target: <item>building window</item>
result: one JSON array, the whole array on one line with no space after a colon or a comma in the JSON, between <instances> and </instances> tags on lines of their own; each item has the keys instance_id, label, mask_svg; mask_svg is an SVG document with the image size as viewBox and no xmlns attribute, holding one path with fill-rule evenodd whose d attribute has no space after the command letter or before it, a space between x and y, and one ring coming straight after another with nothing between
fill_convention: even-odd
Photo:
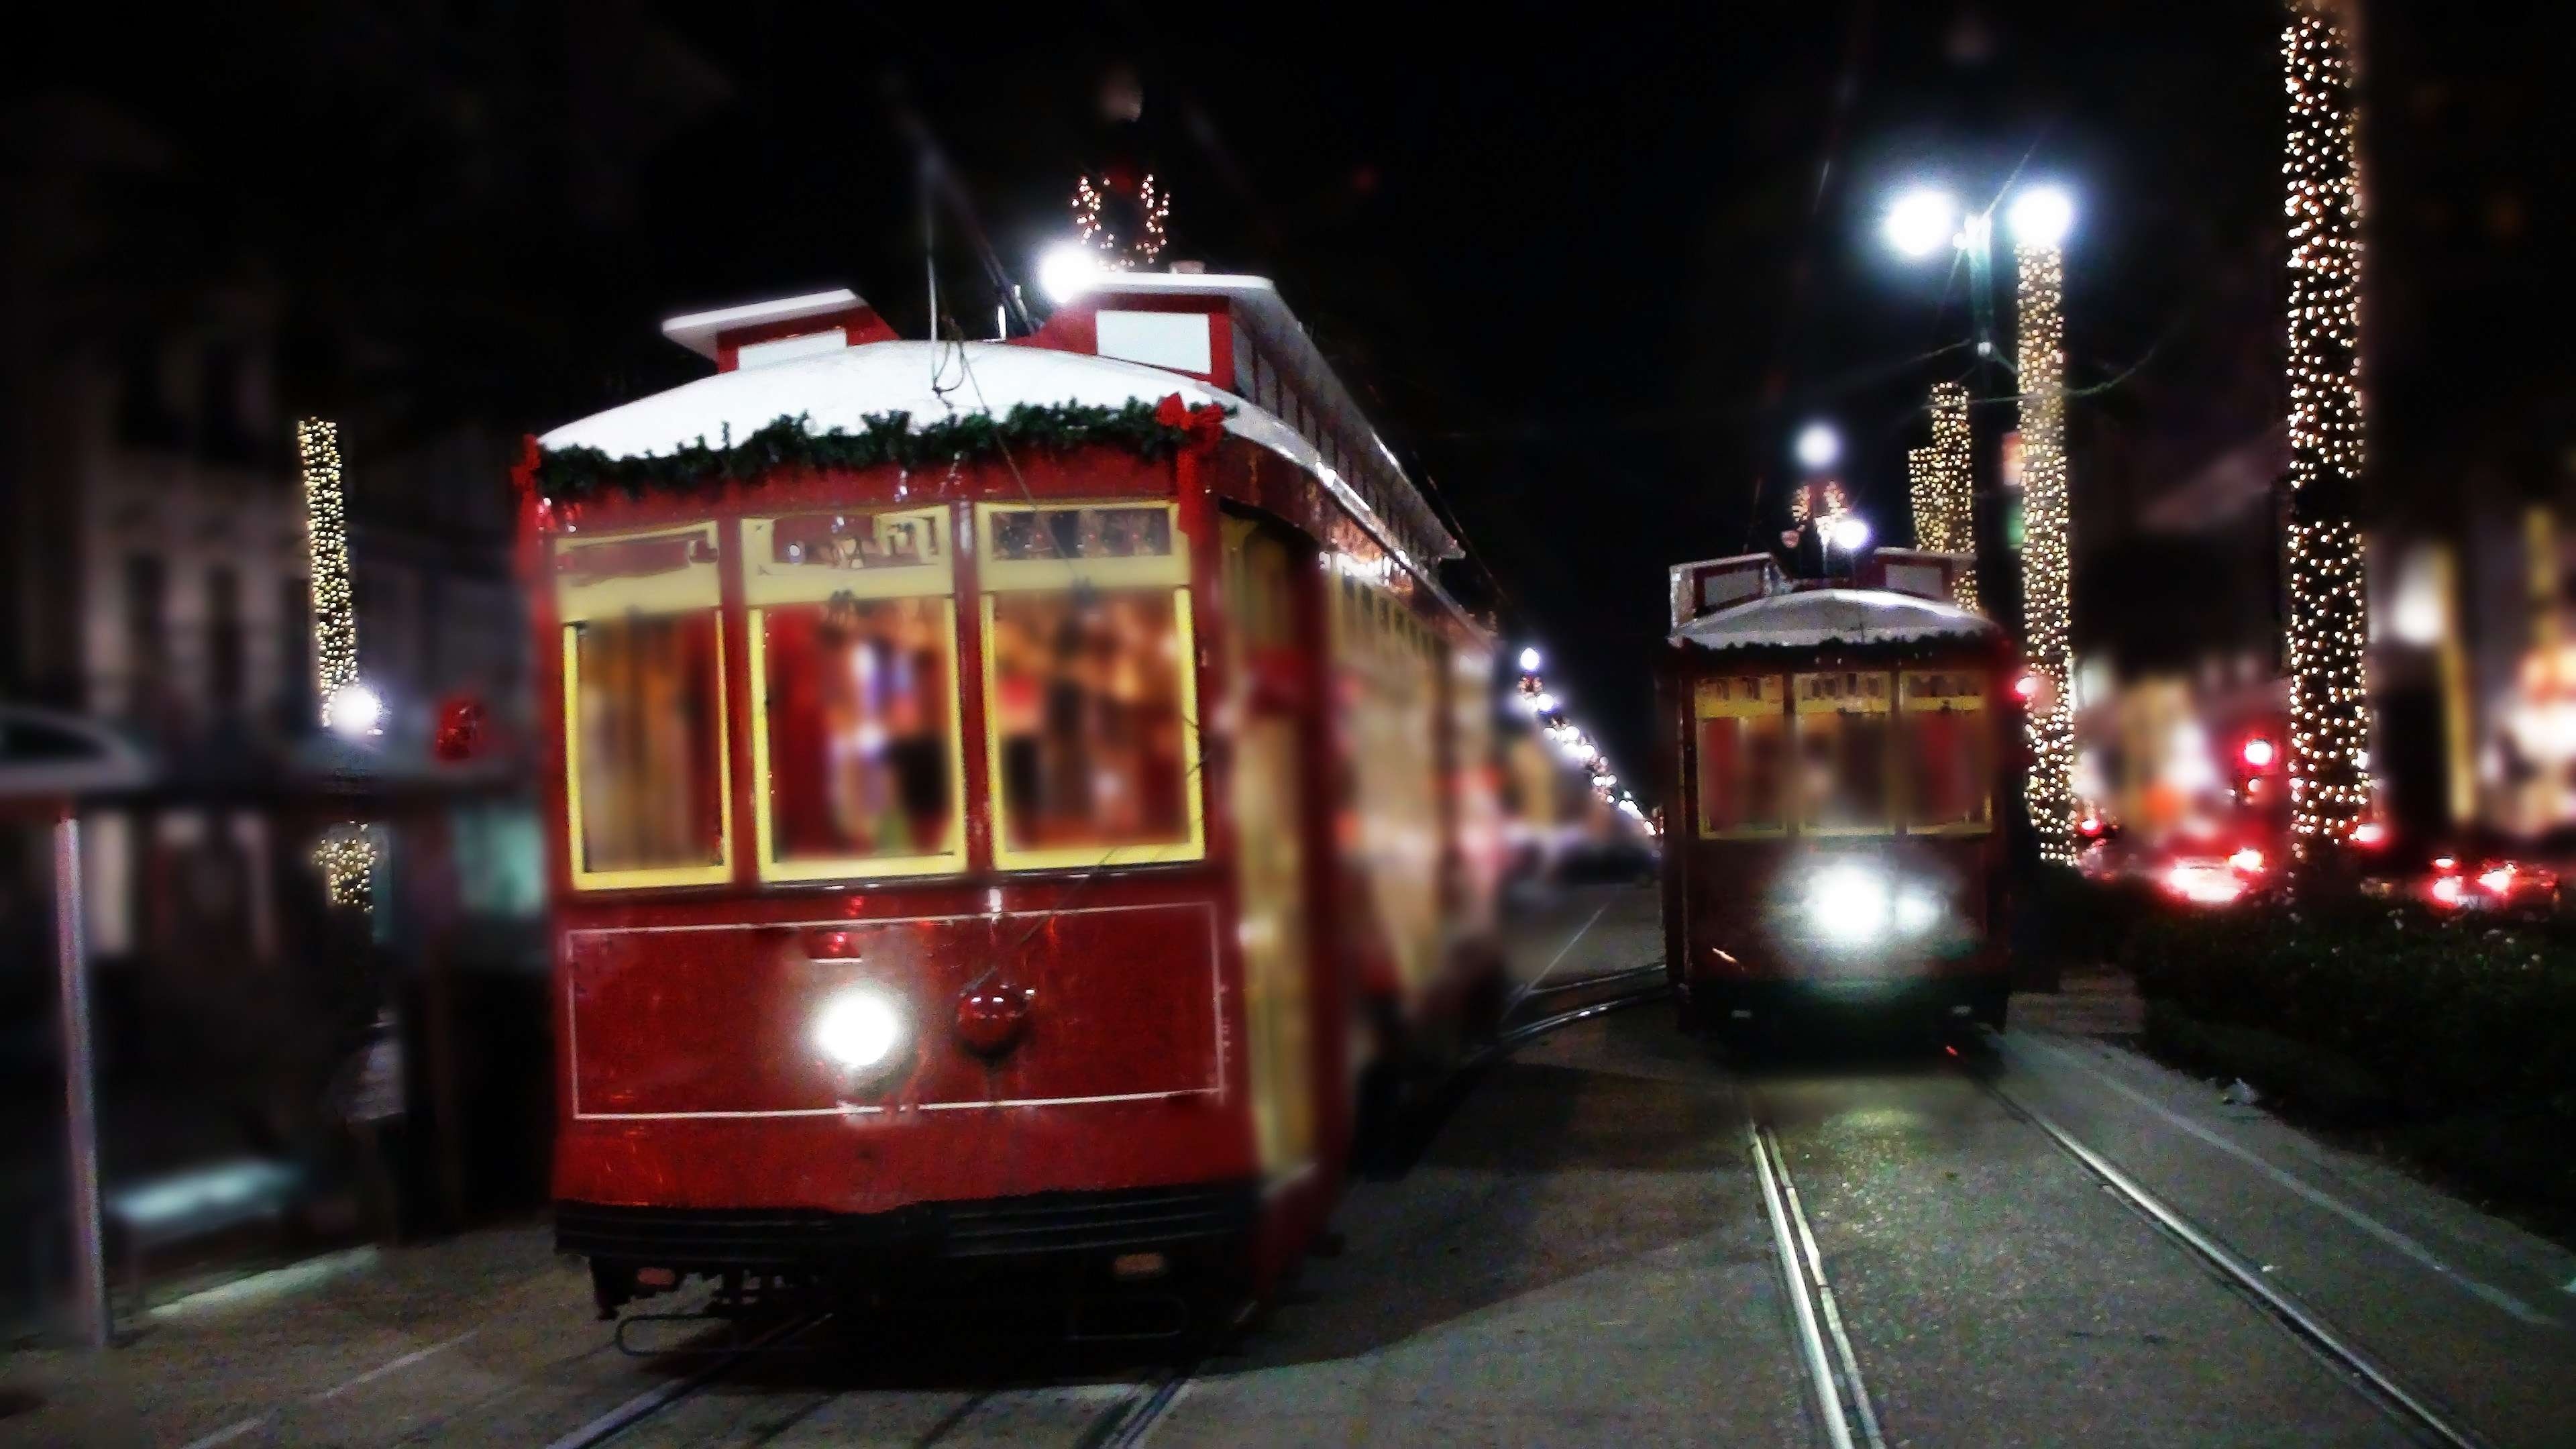
<instances>
[{"instance_id":1,"label":"building window","mask_svg":"<svg viewBox=\"0 0 2576 1449\"><path fill-rule=\"evenodd\" d=\"M245 426L242 360L239 349L228 344L209 349L201 359L199 378L198 438L200 454L212 461L238 464L252 461L258 448L250 430Z\"/></svg>"},{"instance_id":2,"label":"building window","mask_svg":"<svg viewBox=\"0 0 2576 1449\"><path fill-rule=\"evenodd\" d=\"M170 658L167 631L167 573L164 561L155 555L130 555L124 565L123 598L131 703L137 711L152 709L166 693Z\"/></svg>"},{"instance_id":3,"label":"building window","mask_svg":"<svg viewBox=\"0 0 2576 1449\"><path fill-rule=\"evenodd\" d=\"M119 362L116 426L120 441L132 447L171 447L181 443L182 431L179 419L167 400L162 352L157 343L146 340L127 345Z\"/></svg>"},{"instance_id":4,"label":"building window","mask_svg":"<svg viewBox=\"0 0 2576 1449\"><path fill-rule=\"evenodd\" d=\"M206 578L207 608L208 689L211 700L219 709L232 710L241 703L244 684L244 645L239 578L229 566L211 568Z\"/></svg>"},{"instance_id":5,"label":"building window","mask_svg":"<svg viewBox=\"0 0 2576 1449\"><path fill-rule=\"evenodd\" d=\"M313 670L310 585L305 578L291 577L280 580L277 609L279 674L277 695L280 718L291 732L314 725L318 708Z\"/></svg>"}]
</instances>

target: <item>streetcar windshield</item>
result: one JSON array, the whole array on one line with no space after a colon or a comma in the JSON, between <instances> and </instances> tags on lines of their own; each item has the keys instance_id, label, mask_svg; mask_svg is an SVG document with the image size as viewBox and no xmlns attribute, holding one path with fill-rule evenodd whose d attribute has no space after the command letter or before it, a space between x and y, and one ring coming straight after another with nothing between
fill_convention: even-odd
<instances>
[{"instance_id":1,"label":"streetcar windshield","mask_svg":"<svg viewBox=\"0 0 2576 1449\"><path fill-rule=\"evenodd\" d=\"M1194 858L1202 848L1187 553L1170 503L984 505L984 632L989 674L987 721L995 802L996 860L1005 868L1080 866Z\"/></svg>"},{"instance_id":2,"label":"streetcar windshield","mask_svg":"<svg viewBox=\"0 0 2576 1449\"><path fill-rule=\"evenodd\" d=\"M770 857L784 865L950 854L961 833L952 784L953 631L947 598L854 599L846 596L826 603L782 606L761 610Z\"/></svg>"},{"instance_id":3,"label":"streetcar windshield","mask_svg":"<svg viewBox=\"0 0 2576 1449\"><path fill-rule=\"evenodd\" d=\"M568 719L566 784L574 838L576 883L589 887L720 881L727 868L727 790L715 531L705 527L562 545L555 554L557 596L565 623L564 681Z\"/></svg>"},{"instance_id":4,"label":"streetcar windshield","mask_svg":"<svg viewBox=\"0 0 2576 1449\"><path fill-rule=\"evenodd\" d=\"M1902 678L1903 731L1907 774L1907 829L1920 833L1965 832L1985 829L1990 821L1991 787L1994 773L1993 744L1982 675L1974 671L1908 671Z\"/></svg>"},{"instance_id":5,"label":"streetcar windshield","mask_svg":"<svg viewBox=\"0 0 2576 1449\"><path fill-rule=\"evenodd\" d=\"M1787 824L1787 725L1780 677L1745 675L1700 680L1693 695L1700 834L1707 838L1780 834Z\"/></svg>"},{"instance_id":6,"label":"streetcar windshield","mask_svg":"<svg viewBox=\"0 0 2576 1449\"><path fill-rule=\"evenodd\" d=\"M811 513L744 521L745 597L750 609L757 828L763 879L791 880L955 870L963 866L963 806L956 679L957 635L947 509L935 507L900 511Z\"/></svg>"},{"instance_id":7,"label":"streetcar windshield","mask_svg":"<svg viewBox=\"0 0 2576 1449\"><path fill-rule=\"evenodd\" d=\"M1796 776L1801 830L1812 833L1875 833L1891 828L1889 676L1880 672L1830 671L1795 675Z\"/></svg>"},{"instance_id":8,"label":"streetcar windshield","mask_svg":"<svg viewBox=\"0 0 2576 1449\"><path fill-rule=\"evenodd\" d=\"M991 637L1004 845L1018 850L1179 842L1187 837L1180 601L1176 590L1158 589L1092 594L1025 593L994 599Z\"/></svg>"}]
</instances>

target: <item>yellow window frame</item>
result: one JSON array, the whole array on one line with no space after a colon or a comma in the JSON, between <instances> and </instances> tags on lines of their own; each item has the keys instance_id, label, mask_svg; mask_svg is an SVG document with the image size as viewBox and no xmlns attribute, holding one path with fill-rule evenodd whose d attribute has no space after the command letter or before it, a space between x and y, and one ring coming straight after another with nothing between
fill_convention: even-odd
<instances>
[{"instance_id":1,"label":"yellow window frame","mask_svg":"<svg viewBox=\"0 0 2576 1449\"><path fill-rule=\"evenodd\" d=\"M902 877L961 872L966 866L966 818L962 731L962 680L958 676L957 613L953 551L949 546L950 510L944 506L905 510L814 510L742 521L750 683L755 852L758 877L764 884ZM853 856L781 860L774 853L765 633L766 612L774 606L827 602L838 593L865 600L940 596L950 682L947 717L952 843L948 851L904 856ZM776 563L772 545L780 519L827 512L928 525L933 556L919 564L860 569Z\"/></svg>"},{"instance_id":2,"label":"yellow window frame","mask_svg":"<svg viewBox=\"0 0 2576 1449\"><path fill-rule=\"evenodd\" d=\"M610 578L583 583L556 573L554 582L562 634L562 723L564 740L568 862L573 889L582 892L724 884L733 874L729 720L725 689L726 667L720 564L722 541L718 524L710 522L680 527L656 527L588 537L576 535L557 540L549 560L584 547L678 536L705 543L715 558L688 561L678 570L637 578ZM598 871L583 868L583 801L581 779L579 628L585 622L630 614L686 614L703 610L717 616L713 655L719 812L719 853L714 864Z\"/></svg>"},{"instance_id":3,"label":"yellow window frame","mask_svg":"<svg viewBox=\"0 0 2576 1449\"><path fill-rule=\"evenodd\" d=\"M1804 671L1792 674L1792 761L1796 775L1793 805L1799 834L1829 837L1877 836L1900 833L1901 813L1896 795L1898 732L1890 729L1882 747L1888 758L1882 759L1882 805L1886 813L1883 823L1835 826L1817 825L1808 820L1810 802L1806 799L1803 742L1806 720L1816 716L1853 714L1884 715L1892 713L1894 682L1888 670L1845 669ZM1859 693L1824 695L1810 688L1813 681L1837 678L1859 683ZM1875 680L1881 686L1875 693L1869 691L1865 682Z\"/></svg>"},{"instance_id":4,"label":"yellow window frame","mask_svg":"<svg viewBox=\"0 0 2576 1449\"><path fill-rule=\"evenodd\" d=\"M1747 824L1720 830L1710 828L1705 801L1699 797L1701 781L1696 765L1699 746L1697 721L1708 719L1786 717L1784 677L1778 674L1746 675L1732 674L1700 678L1693 687L1693 739L1694 776L1691 785L1698 838L1709 840L1769 839L1785 837L1797 806L1791 791L1782 791L1787 807L1777 824ZM1756 686L1753 695L1738 698L1734 688L1713 688L1749 682Z\"/></svg>"},{"instance_id":5,"label":"yellow window frame","mask_svg":"<svg viewBox=\"0 0 2576 1449\"><path fill-rule=\"evenodd\" d=\"M841 592L860 599L899 598L955 592L951 510L944 504L912 509L811 508L769 517L742 520L745 598L748 605L826 601ZM782 563L774 559L773 542L778 524L785 519L825 514L867 519L877 524L908 523L928 529L929 555L919 563L854 569L814 564Z\"/></svg>"},{"instance_id":6,"label":"yellow window frame","mask_svg":"<svg viewBox=\"0 0 2576 1449\"><path fill-rule=\"evenodd\" d=\"M1154 500L1104 499L1040 503L978 503L976 532L981 589L980 608L982 683L986 719L985 738L995 868L1007 871L1111 867L1196 861L1205 858L1204 778L1197 687L1198 658L1189 577L1189 541L1179 527L1176 504ZM1138 589L1169 585L1174 601L1186 839L1112 846L1012 847L1003 770L995 649L995 596L1009 592ZM1003 513L1072 511L1092 507L1161 507L1171 516L1172 553L1158 556L1064 560L1014 560L995 557L993 518Z\"/></svg>"},{"instance_id":7,"label":"yellow window frame","mask_svg":"<svg viewBox=\"0 0 2576 1449\"><path fill-rule=\"evenodd\" d=\"M1907 717L1918 713L1973 712L1983 714L1988 709L1986 676L1972 669L1918 670L1902 670L1898 684L1900 709ZM1992 832L1993 790L1991 783L1979 795L1980 814L1976 820L1921 827L1912 823L1912 755L1900 729L1899 753L1906 767L1902 776L1905 809L1900 812L1900 825L1905 834L1929 836L1973 836ZM1966 683L1972 692L1953 692L1949 687L1952 682Z\"/></svg>"},{"instance_id":8,"label":"yellow window frame","mask_svg":"<svg viewBox=\"0 0 2576 1449\"><path fill-rule=\"evenodd\" d=\"M1109 499L977 504L976 511L980 586L986 593L1047 590L1065 591L1080 587L1108 590L1164 584L1185 588L1190 578L1190 542L1179 526L1177 504L1159 499ZM1098 508L1161 509L1167 516L1172 547L1170 554L1089 559L1005 559L996 554L997 517L1022 513L1052 514Z\"/></svg>"}]
</instances>

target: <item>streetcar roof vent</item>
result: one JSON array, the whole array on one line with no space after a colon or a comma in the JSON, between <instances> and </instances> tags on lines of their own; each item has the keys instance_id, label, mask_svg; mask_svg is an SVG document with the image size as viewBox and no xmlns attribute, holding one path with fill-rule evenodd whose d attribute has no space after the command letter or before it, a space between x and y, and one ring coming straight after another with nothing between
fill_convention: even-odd
<instances>
[{"instance_id":1,"label":"streetcar roof vent","mask_svg":"<svg viewBox=\"0 0 2576 1449\"><path fill-rule=\"evenodd\" d=\"M667 338L717 363L719 372L761 366L839 350L866 342L894 340L895 335L872 308L847 287L699 312L666 319L660 328Z\"/></svg>"},{"instance_id":2,"label":"streetcar roof vent","mask_svg":"<svg viewBox=\"0 0 2576 1449\"><path fill-rule=\"evenodd\" d=\"M1671 625L1675 630L1708 613L1752 598L1767 597L1782 591L1787 584L1776 560L1766 552L1678 564L1670 568Z\"/></svg>"}]
</instances>

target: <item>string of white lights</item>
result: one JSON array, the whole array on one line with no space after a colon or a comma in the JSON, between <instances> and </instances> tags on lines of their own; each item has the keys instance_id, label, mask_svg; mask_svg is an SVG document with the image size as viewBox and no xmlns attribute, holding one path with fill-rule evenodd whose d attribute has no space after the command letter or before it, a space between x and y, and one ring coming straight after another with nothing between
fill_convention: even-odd
<instances>
[{"instance_id":1,"label":"string of white lights","mask_svg":"<svg viewBox=\"0 0 2576 1449\"><path fill-rule=\"evenodd\" d=\"M1097 183L1089 176L1079 177L1071 203L1075 231L1080 242L1100 253L1104 265L1118 271L1153 265L1166 246L1169 194L1158 188L1155 176L1148 172L1139 183L1137 196L1141 235L1123 242L1108 225L1105 213L1108 189L1112 184L1105 176Z\"/></svg>"},{"instance_id":2,"label":"string of white lights","mask_svg":"<svg viewBox=\"0 0 2576 1449\"><path fill-rule=\"evenodd\" d=\"M356 625L349 565L341 459L334 422L307 418L296 426L306 509L315 680L323 723L328 724L331 702L357 679Z\"/></svg>"},{"instance_id":3,"label":"string of white lights","mask_svg":"<svg viewBox=\"0 0 2576 1449\"><path fill-rule=\"evenodd\" d=\"M1944 523L1942 550L1965 556L1967 560L1952 584L1954 601L1964 608L1976 609L1980 604L1974 560L1975 552L1968 390L1962 382L1945 382L1934 385L1931 396L1932 439L1929 452L1936 479L1934 494Z\"/></svg>"},{"instance_id":4,"label":"string of white lights","mask_svg":"<svg viewBox=\"0 0 2576 1449\"><path fill-rule=\"evenodd\" d=\"M1952 599L1966 609L1979 607L1973 560L1975 550L1970 469L1967 388L1958 382L1943 382L1932 388L1930 411L1932 431L1929 445L1908 452L1909 489L1914 513L1917 548L1963 555L1969 559L1953 582Z\"/></svg>"},{"instance_id":5,"label":"string of white lights","mask_svg":"<svg viewBox=\"0 0 2576 1449\"><path fill-rule=\"evenodd\" d=\"M1644 813L1593 739L1567 716L1562 700L1548 689L1539 671L1539 653L1534 649L1524 649L1521 658L1521 674L1517 687L1517 703L1566 761L1582 772L1596 799L1640 823L1646 822Z\"/></svg>"},{"instance_id":6,"label":"string of white lights","mask_svg":"<svg viewBox=\"0 0 2576 1449\"><path fill-rule=\"evenodd\" d=\"M2026 533L2023 570L2025 645L2029 666L2047 682L2032 704L2028 725L2032 756L2025 798L2042 860L2071 866L2075 860L2071 675L2069 506L2064 436L2064 365L2061 250L2056 243L2017 238L2018 294L2018 358Z\"/></svg>"},{"instance_id":7,"label":"string of white lights","mask_svg":"<svg viewBox=\"0 0 2576 1449\"><path fill-rule=\"evenodd\" d=\"M364 722L345 718L341 723L372 727L376 703L358 683L356 618L350 573L343 477L335 423L318 418L299 421L296 434L306 507L311 627L320 723L333 727L335 711L365 710ZM332 828L315 848L313 859L325 877L327 897L333 905L369 905L376 852L371 832L363 825L351 823Z\"/></svg>"},{"instance_id":8,"label":"string of white lights","mask_svg":"<svg viewBox=\"0 0 2576 1449\"><path fill-rule=\"evenodd\" d=\"M2351 37L2333 0L2293 0L2282 46L2288 113L2283 171L2289 243L2288 374L2292 510L2286 541L2289 582L2287 648L2290 689L2290 796L2295 847L2303 856L2319 838L2340 843L2367 816L2370 805L2364 541L2352 518L2363 463L2364 419L2360 382L2360 296L2362 200L2357 143L2357 100Z\"/></svg>"}]
</instances>

